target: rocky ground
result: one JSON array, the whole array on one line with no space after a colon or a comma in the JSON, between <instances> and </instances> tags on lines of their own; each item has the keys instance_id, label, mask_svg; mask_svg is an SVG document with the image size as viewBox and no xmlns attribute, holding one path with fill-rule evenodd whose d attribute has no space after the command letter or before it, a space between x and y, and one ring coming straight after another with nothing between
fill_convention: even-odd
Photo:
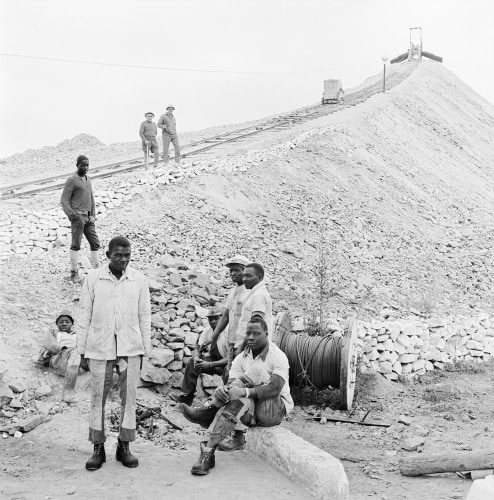
<instances>
[{"instance_id":1,"label":"rocky ground","mask_svg":"<svg viewBox=\"0 0 494 500\"><path fill-rule=\"evenodd\" d=\"M295 146L244 173L210 173L142 195L116 209L97 224L103 243L119 232L130 237L134 244L134 264L154 279L163 279L167 273L159 261L165 255L184 259L208 274L219 289L228 283L223 262L232 253L242 253L266 266L268 285L279 309L287 307L296 312L311 310L317 297L313 268L322 252L330 268L325 287L329 314L337 317L355 314L362 318L404 318L493 312L492 254L494 189L490 168L494 161L491 139L494 128L494 109L439 64L423 63L408 80L386 95L380 95L359 106L250 142L233 145L217 154L225 158L254 149L267 149L292 141ZM396 461L401 454L402 435L425 437L424 452L463 447L480 448L492 438L492 367L479 374L444 372L445 381L427 378L407 386L395 384L363 386L358 409L369 410L395 423L391 432L361 427L307 422L310 414L298 407L288 425L290 429L344 460L354 498L461 498L468 484L455 477L404 480L396 470ZM66 246L28 257L13 257L1 267L1 363L5 381L23 383L27 389L14 394L17 406L4 408L8 419L47 414L52 420L16 441L12 436L2 442L14 464L25 452L17 444L29 439L35 450L45 441L43 428L85 411L60 406L60 380L35 368L30 358L38 353L41 338L60 307L77 304L79 289L64 280L69 270ZM8 211L27 203L40 209L57 206L59 192L3 204ZM23 177L33 170L33 152L27 152L28 162L18 158L8 164L11 179ZM31 489L31 474L8 464L0 474ZM446 396L429 396L427 388L443 382L453 384ZM120 145L102 156L112 162L131 153ZM410 427L396 424L401 414L411 418ZM61 434L62 445L72 446L69 431ZM67 160L80 152L77 145L68 147ZM189 444L173 436L173 450ZM97 158L101 145L83 151ZM97 187L102 189L113 180L103 180ZM310 131L301 142L295 138ZM50 162L49 153L40 171Z\"/></svg>"}]
</instances>

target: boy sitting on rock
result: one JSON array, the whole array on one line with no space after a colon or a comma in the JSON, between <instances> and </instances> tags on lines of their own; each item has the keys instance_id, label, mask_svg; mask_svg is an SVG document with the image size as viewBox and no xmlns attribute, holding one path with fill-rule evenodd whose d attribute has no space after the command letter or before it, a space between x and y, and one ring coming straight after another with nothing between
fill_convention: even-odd
<instances>
[{"instance_id":1,"label":"boy sitting on rock","mask_svg":"<svg viewBox=\"0 0 494 500\"><path fill-rule=\"evenodd\" d=\"M51 327L44 337L43 344L45 351L42 356L45 361L45 364L55 371L59 375L65 377L62 397L65 402L69 403L73 403L77 402L77 397L75 393L75 386L77 379L81 358L76 349L76 340L75 331L72 329L74 321L70 311L64 309L58 315L55 321L57 328Z\"/></svg>"}]
</instances>

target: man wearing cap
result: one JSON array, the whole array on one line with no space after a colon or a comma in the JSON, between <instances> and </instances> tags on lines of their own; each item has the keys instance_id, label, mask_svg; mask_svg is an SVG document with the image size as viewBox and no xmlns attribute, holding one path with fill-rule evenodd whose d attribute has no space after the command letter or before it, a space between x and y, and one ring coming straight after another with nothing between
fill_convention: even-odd
<instances>
[{"instance_id":1,"label":"man wearing cap","mask_svg":"<svg viewBox=\"0 0 494 500\"><path fill-rule=\"evenodd\" d=\"M180 149L176 127L176 120L173 114L175 107L171 104L169 104L166 109L166 113L160 116L157 126L162 129L163 151L163 159L164 163L168 163L168 154L170 142L173 144L175 153L175 163L180 164Z\"/></svg>"},{"instance_id":2,"label":"man wearing cap","mask_svg":"<svg viewBox=\"0 0 494 500\"><path fill-rule=\"evenodd\" d=\"M235 349L236 338L238 326L242 311L242 298L246 292L246 288L243 284L243 274L245 267L249 264L249 260L245 257L241 255L236 255L225 264L229 269L231 279L234 285L230 291L227 300L223 313L213 334L212 339L213 346L219 336L228 326L228 367L231 366L233 359L238 353Z\"/></svg>"},{"instance_id":3,"label":"man wearing cap","mask_svg":"<svg viewBox=\"0 0 494 500\"><path fill-rule=\"evenodd\" d=\"M141 123L139 132L142 142L142 148L144 152L144 161L147 169L149 151L152 151L154 155L154 166L157 167L159 159L159 146L157 140L157 125L153 121L154 113L148 111L145 115L146 120Z\"/></svg>"},{"instance_id":4,"label":"man wearing cap","mask_svg":"<svg viewBox=\"0 0 494 500\"><path fill-rule=\"evenodd\" d=\"M71 281L75 284L81 283L83 280L78 273L78 252L79 252L83 233L89 242L91 253L91 261L93 268L99 267L99 262L98 251L100 248L100 243L95 228L96 215L94 198L90 179L87 175L89 168L89 160L87 156L83 155L79 155L76 161L77 172L68 179L65 183L61 198L61 205L65 213L71 222L71 227L72 239L70 249Z\"/></svg>"},{"instance_id":5,"label":"man wearing cap","mask_svg":"<svg viewBox=\"0 0 494 500\"><path fill-rule=\"evenodd\" d=\"M183 394L171 394L171 397L177 402L191 405L194 399L198 378L201 373L222 375L227 362L227 341L225 332L221 333L214 346L211 345L212 334L217 325L222 312L221 308L215 306L209 308L207 315L209 325L201 334L198 340L198 343L192 355L192 358L186 366L182 386L182 390Z\"/></svg>"},{"instance_id":6,"label":"man wearing cap","mask_svg":"<svg viewBox=\"0 0 494 500\"><path fill-rule=\"evenodd\" d=\"M64 381L62 399L68 403L73 403L77 402L77 397L75 393L75 386L77 379L80 363L80 356L77 351L76 338L75 331L72 329L74 322L73 316L69 310L62 310L57 316L55 323L57 328L52 327L46 334L43 342L43 346L46 351L43 355L46 364L59 375L64 377Z\"/></svg>"}]
</instances>

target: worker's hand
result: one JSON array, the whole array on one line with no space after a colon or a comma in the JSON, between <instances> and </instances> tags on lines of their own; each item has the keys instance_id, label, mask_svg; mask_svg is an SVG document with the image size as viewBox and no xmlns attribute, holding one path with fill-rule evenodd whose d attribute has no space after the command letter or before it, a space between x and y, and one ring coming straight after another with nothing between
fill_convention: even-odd
<instances>
[{"instance_id":1,"label":"worker's hand","mask_svg":"<svg viewBox=\"0 0 494 500\"><path fill-rule=\"evenodd\" d=\"M219 386L221 387L217 387L214 393L214 397L221 403L224 404L228 403L229 399L229 393L227 392L227 388L224 386Z\"/></svg>"},{"instance_id":2,"label":"worker's hand","mask_svg":"<svg viewBox=\"0 0 494 500\"><path fill-rule=\"evenodd\" d=\"M88 360L89 359L85 358L84 354L81 354L81 358L80 365L81 368L86 371L90 371Z\"/></svg>"},{"instance_id":3,"label":"worker's hand","mask_svg":"<svg viewBox=\"0 0 494 500\"><path fill-rule=\"evenodd\" d=\"M150 143L150 141L146 140L144 141L145 145L149 145Z\"/></svg>"},{"instance_id":4,"label":"worker's hand","mask_svg":"<svg viewBox=\"0 0 494 500\"><path fill-rule=\"evenodd\" d=\"M246 396L246 392L245 388L235 387L237 386L231 386L228 392L229 398L232 401L237 400Z\"/></svg>"},{"instance_id":5,"label":"worker's hand","mask_svg":"<svg viewBox=\"0 0 494 500\"><path fill-rule=\"evenodd\" d=\"M73 221L77 221L75 220L79 219L79 214L78 214L75 212L73 212L69 217L70 220Z\"/></svg>"},{"instance_id":6,"label":"worker's hand","mask_svg":"<svg viewBox=\"0 0 494 500\"><path fill-rule=\"evenodd\" d=\"M96 217L94 216L89 216L89 222L91 223L95 223L96 221Z\"/></svg>"}]
</instances>

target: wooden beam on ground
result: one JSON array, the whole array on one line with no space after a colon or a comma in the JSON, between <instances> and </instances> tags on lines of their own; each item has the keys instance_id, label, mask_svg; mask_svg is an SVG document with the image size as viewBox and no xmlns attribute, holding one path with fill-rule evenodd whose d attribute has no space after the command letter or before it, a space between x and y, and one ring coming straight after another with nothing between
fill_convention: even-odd
<instances>
[{"instance_id":1,"label":"wooden beam on ground","mask_svg":"<svg viewBox=\"0 0 494 500\"><path fill-rule=\"evenodd\" d=\"M360 420L355 418L346 417L342 416L333 416L324 414L326 415L313 417L309 420L321 420L321 418L326 418L327 421L341 422L345 423L349 423L362 425L369 426L390 427L393 423L377 420L368 419L364 420Z\"/></svg>"},{"instance_id":2,"label":"wooden beam on ground","mask_svg":"<svg viewBox=\"0 0 494 500\"><path fill-rule=\"evenodd\" d=\"M426 474L479 470L494 469L494 451L490 450L485 451L467 452L453 452L445 454L426 455L422 454L415 456L407 457L402 459L399 464L401 474L405 476L420 476Z\"/></svg>"}]
</instances>

